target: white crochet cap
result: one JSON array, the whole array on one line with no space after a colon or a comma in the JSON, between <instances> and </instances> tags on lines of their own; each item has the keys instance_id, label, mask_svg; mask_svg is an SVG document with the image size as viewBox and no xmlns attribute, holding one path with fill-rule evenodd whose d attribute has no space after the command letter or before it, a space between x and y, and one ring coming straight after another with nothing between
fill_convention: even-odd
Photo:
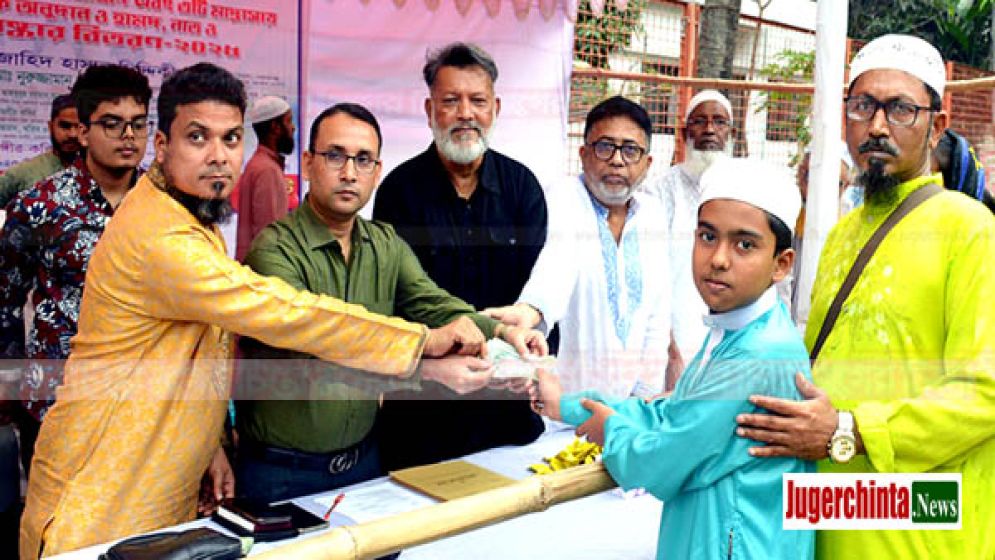
<instances>
[{"instance_id":1,"label":"white crochet cap","mask_svg":"<svg viewBox=\"0 0 995 560\"><path fill-rule=\"evenodd\" d=\"M281 116L291 110L290 105L282 98L275 96L265 96L256 100L248 113L247 120L252 124L256 124L267 121Z\"/></svg>"},{"instance_id":2,"label":"white crochet cap","mask_svg":"<svg viewBox=\"0 0 995 560\"><path fill-rule=\"evenodd\" d=\"M868 71L879 69L892 69L902 71L917 78L936 91L938 95L943 96L946 82L946 71L942 56L937 49L923 39L909 35L889 34L877 38L866 44L856 55L850 65L850 87L859 76Z\"/></svg>"},{"instance_id":3,"label":"white crochet cap","mask_svg":"<svg viewBox=\"0 0 995 560\"><path fill-rule=\"evenodd\" d=\"M766 211L778 218L793 232L802 204L798 187L786 169L758 159L746 158L725 158L717 161L702 174L700 184L702 193L701 204L717 199L726 199L740 201Z\"/></svg>"},{"instance_id":4,"label":"white crochet cap","mask_svg":"<svg viewBox=\"0 0 995 560\"><path fill-rule=\"evenodd\" d=\"M690 101L685 116L685 121L689 119L692 112L700 105L706 102L711 101L719 103L726 111L729 117L731 123L733 113L731 103L723 94L716 90L712 89L699 91Z\"/></svg>"}]
</instances>

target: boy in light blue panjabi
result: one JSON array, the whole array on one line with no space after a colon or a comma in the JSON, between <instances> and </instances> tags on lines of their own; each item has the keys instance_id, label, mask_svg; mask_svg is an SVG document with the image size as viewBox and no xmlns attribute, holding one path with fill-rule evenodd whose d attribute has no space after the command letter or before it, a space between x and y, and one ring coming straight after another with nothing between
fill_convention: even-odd
<instances>
[{"instance_id":1,"label":"boy in light blue panjabi","mask_svg":"<svg viewBox=\"0 0 995 560\"><path fill-rule=\"evenodd\" d=\"M772 459L752 458L747 449L755 443L735 435L736 415L759 410L747 400L751 394L769 394L802 401L794 380L798 371L811 380L807 351L785 305L776 297L773 285L791 270L794 254L789 244L801 203L797 188L785 172L758 160L732 159L714 164L701 178L702 195L693 254L694 282L711 311L704 319L710 330L700 350L682 374L671 396L647 402L640 399L609 401L593 391L563 396L556 376L541 373L536 406L551 417L579 426L576 432L604 445L603 461L610 474L625 489L641 487L665 502L660 528L657 558L721 558L810 559L814 550L814 531L787 531L782 528L782 474L815 471L813 463L792 458Z\"/></svg>"}]
</instances>

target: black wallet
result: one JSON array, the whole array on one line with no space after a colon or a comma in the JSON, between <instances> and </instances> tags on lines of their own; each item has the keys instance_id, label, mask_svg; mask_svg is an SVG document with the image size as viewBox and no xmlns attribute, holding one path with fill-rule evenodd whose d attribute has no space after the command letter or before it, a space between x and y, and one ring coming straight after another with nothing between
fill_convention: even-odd
<instances>
[{"instance_id":1,"label":"black wallet","mask_svg":"<svg viewBox=\"0 0 995 560\"><path fill-rule=\"evenodd\" d=\"M163 532L126 539L114 545L98 558L102 560L232 560L242 557L241 541L237 538L227 536L207 528L199 528L178 532Z\"/></svg>"},{"instance_id":2,"label":"black wallet","mask_svg":"<svg viewBox=\"0 0 995 560\"><path fill-rule=\"evenodd\" d=\"M225 514L220 507L211 517L213 521L236 535L253 537L255 542L268 542L293 538L305 533L326 528L330 526L328 521L291 502L287 502L275 505L256 503L240 500L236 505L228 502ZM268 529L258 527L258 521L265 518L287 520L286 526L276 525ZM252 521L257 521L254 528Z\"/></svg>"}]
</instances>

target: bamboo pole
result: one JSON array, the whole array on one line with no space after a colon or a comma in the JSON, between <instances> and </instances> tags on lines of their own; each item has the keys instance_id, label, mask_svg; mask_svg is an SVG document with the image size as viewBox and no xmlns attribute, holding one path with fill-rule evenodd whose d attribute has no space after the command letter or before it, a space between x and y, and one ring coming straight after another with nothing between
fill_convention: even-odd
<instances>
[{"instance_id":1,"label":"bamboo pole","mask_svg":"<svg viewBox=\"0 0 995 560\"><path fill-rule=\"evenodd\" d=\"M653 83L663 83L702 89L706 88L739 90L752 89L799 94L814 94L814 84L808 83L794 83L701 78L615 71L593 68L576 68L572 70L573 76L595 78L629 80ZM948 81L945 87L945 91L956 93L961 92L995 88L995 75L972 79Z\"/></svg>"},{"instance_id":2,"label":"bamboo pole","mask_svg":"<svg viewBox=\"0 0 995 560\"><path fill-rule=\"evenodd\" d=\"M601 463L593 463L539 476L533 476L505 487L353 526L338 527L325 534L285 545L256 556L261 560L289 559L304 560L360 560L371 559L439 539L455 535L532 512L544 511L550 506L605 491L616 486Z\"/></svg>"}]
</instances>

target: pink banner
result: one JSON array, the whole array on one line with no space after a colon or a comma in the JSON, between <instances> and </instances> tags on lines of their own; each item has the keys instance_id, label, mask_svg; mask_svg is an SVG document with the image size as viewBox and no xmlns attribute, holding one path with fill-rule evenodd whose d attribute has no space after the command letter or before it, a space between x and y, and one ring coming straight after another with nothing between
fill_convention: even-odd
<instances>
[{"instance_id":1,"label":"pink banner","mask_svg":"<svg viewBox=\"0 0 995 560\"><path fill-rule=\"evenodd\" d=\"M457 40L476 42L493 56L500 70L495 89L502 103L493 138L494 148L528 165L546 187L564 174L566 169L567 116L573 33L573 25L562 10L555 11L548 20L535 11L523 20L516 15L517 0L470 0L449 0L433 11L424 0L410 0L399 7L396 2L373 2L366 6L355 0L312 0L308 5L304 51L306 60L304 133L317 113L335 103L347 101L365 104L378 118L384 135L384 173L423 150L433 141L423 105L428 91L421 74L427 51ZM499 1L504 5L496 9L492 4Z\"/></svg>"},{"instance_id":2,"label":"pink banner","mask_svg":"<svg viewBox=\"0 0 995 560\"><path fill-rule=\"evenodd\" d=\"M251 98L268 94L282 95L296 105L299 22L297 4L279 0L257 0L224 4L199 0L136 0L112 2L85 0L40 1L19 0L0 3L0 171L50 148L47 124L52 97L67 92L78 74L93 64L107 63L129 65L148 77L155 93L164 78L177 69L202 61L213 62L238 74L245 82ZM288 173L297 174L296 157L290 157ZM147 151L146 164L152 160L151 145ZM150 110L154 120L155 96ZM253 137L247 153L255 147Z\"/></svg>"}]
</instances>

